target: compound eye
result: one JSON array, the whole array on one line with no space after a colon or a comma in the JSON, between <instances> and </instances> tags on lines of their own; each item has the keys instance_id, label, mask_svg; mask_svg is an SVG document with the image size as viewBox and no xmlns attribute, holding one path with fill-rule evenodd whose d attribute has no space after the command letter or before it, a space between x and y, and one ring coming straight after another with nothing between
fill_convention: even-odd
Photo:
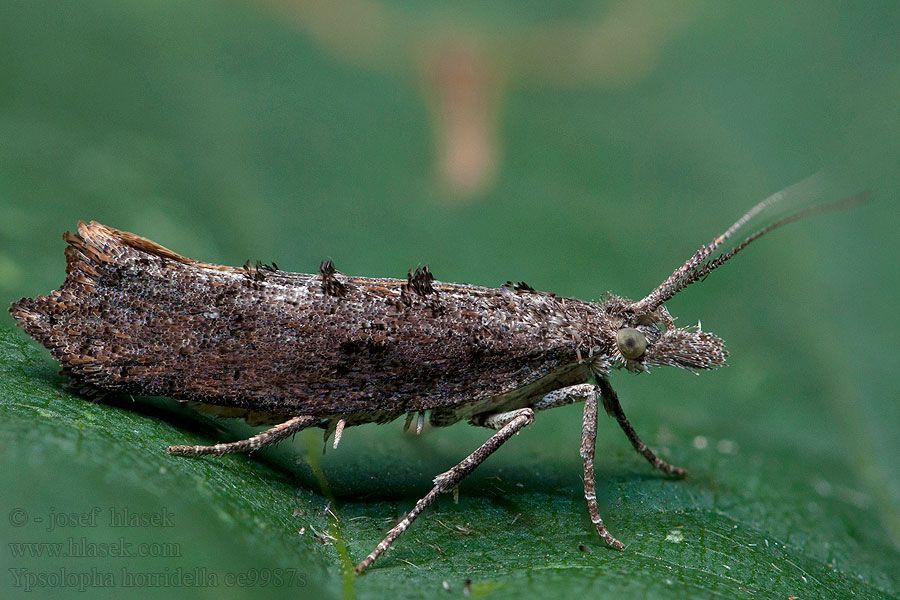
<instances>
[{"instance_id":1,"label":"compound eye","mask_svg":"<svg viewBox=\"0 0 900 600\"><path fill-rule=\"evenodd\" d=\"M621 329L617 333L616 341L619 351L626 359L635 360L641 357L647 349L647 340L643 333L634 328L626 327Z\"/></svg>"}]
</instances>

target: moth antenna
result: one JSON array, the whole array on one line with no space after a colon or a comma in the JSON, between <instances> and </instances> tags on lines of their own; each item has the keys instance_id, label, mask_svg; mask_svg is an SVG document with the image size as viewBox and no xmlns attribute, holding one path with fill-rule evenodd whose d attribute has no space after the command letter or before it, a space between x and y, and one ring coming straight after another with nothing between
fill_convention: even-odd
<instances>
[{"instance_id":1,"label":"moth antenna","mask_svg":"<svg viewBox=\"0 0 900 600\"><path fill-rule=\"evenodd\" d=\"M629 308L636 314L645 314L658 308L687 286L706 277L714 270L721 266L750 244L766 234L787 224L813 215L847 208L870 201L873 195L871 191L866 191L834 201L811 205L793 212L755 231L733 247L712 258L711 255L751 220L773 207L784 203L785 198L812 183L817 183L818 176L813 176L773 195L753 207L722 234L718 236L710 243L703 246L681 266L676 269L667 279L643 299L632 304Z\"/></svg>"}]
</instances>

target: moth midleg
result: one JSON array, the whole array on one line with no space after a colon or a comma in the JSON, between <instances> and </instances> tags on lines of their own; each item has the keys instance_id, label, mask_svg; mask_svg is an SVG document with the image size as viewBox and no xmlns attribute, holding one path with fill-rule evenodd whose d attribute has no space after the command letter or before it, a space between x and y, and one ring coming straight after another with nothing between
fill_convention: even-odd
<instances>
[{"instance_id":1,"label":"moth midleg","mask_svg":"<svg viewBox=\"0 0 900 600\"><path fill-rule=\"evenodd\" d=\"M532 411L538 411L563 406L584 400L592 395L599 396L599 389L595 384L586 383L560 388L548 393L529 407ZM509 420L519 412L515 410L509 412L493 414L478 414L470 419L469 424L498 429L505 423L504 419Z\"/></svg>"},{"instance_id":2,"label":"moth midleg","mask_svg":"<svg viewBox=\"0 0 900 600\"><path fill-rule=\"evenodd\" d=\"M683 468L671 465L657 456L640 438L628 420L622 408L616 393L607 379L603 377L598 377L599 386L605 409L608 415L615 418L637 452L645 457L652 466L668 474L680 477L687 476L688 471Z\"/></svg>"},{"instance_id":3,"label":"moth midleg","mask_svg":"<svg viewBox=\"0 0 900 600\"><path fill-rule=\"evenodd\" d=\"M620 550L624 550L624 545L619 541L608 531L601 518L596 497L594 466L594 460L597 426L598 408L596 388L594 388L594 392L585 398L584 413L580 451L584 466L584 496L587 503L591 520L599 534L607 544Z\"/></svg>"},{"instance_id":4,"label":"moth midleg","mask_svg":"<svg viewBox=\"0 0 900 600\"><path fill-rule=\"evenodd\" d=\"M534 410L543 410L557 407L585 400L592 396L596 397L598 393L598 388L595 384L585 383L561 388L548 393L540 400L533 405Z\"/></svg>"},{"instance_id":5,"label":"moth midleg","mask_svg":"<svg viewBox=\"0 0 900 600\"><path fill-rule=\"evenodd\" d=\"M227 443L221 443L209 446L197 445L175 445L167 447L167 452L171 454L188 455L206 455L211 454L220 456L228 453L249 452L280 441L314 424L316 419L310 416L296 416L254 436L243 440Z\"/></svg>"},{"instance_id":6,"label":"moth midleg","mask_svg":"<svg viewBox=\"0 0 900 600\"><path fill-rule=\"evenodd\" d=\"M500 429L477 449L451 469L434 478L435 485L430 492L417 502L412 511L390 530L386 536L367 557L356 566L355 570L357 574L361 573L389 548L393 543L436 498L441 493L453 490L460 482L513 435L523 428L534 422L534 413L529 407L494 415L485 420L485 426Z\"/></svg>"},{"instance_id":7,"label":"moth midleg","mask_svg":"<svg viewBox=\"0 0 900 600\"><path fill-rule=\"evenodd\" d=\"M565 405L583 400L585 403L580 452L584 465L584 496L587 503L591 520L599 534L607 544L620 550L624 549L624 545L609 532L601 518L596 496L594 465L598 410L598 398L601 394L601 388L594 384L586 383L562 388L549 393L534 405L535 410L542 410Z\"/></svg>"}]
</instances>

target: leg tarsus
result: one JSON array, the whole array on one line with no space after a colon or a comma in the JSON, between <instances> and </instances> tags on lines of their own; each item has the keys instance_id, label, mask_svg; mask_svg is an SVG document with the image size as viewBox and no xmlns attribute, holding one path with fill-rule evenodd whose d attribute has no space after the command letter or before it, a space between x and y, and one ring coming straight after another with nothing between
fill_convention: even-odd
<instances>
[{"instance_id":1,"label":"leg tarsus","mask_svg":"<svg viewBox=\"0 0 900 600\"><path fill-rule=\"evenodd\" d=\"M220 456L228 453L249 452L280 441L314 424L316 418L309 416L296 416L250 438L234 442L217 444L209 446L197 445L174 445L167 448L168 453L173 454L197 456L211 454Z\"/></svg>"},{"instance_id":2,"label":"leg tarsus","mask_svg":"<svg viewBox=\"0 0 900 600\"><path fill-rule=\"evenodd\" d=\"M607 379L603 377L597 377L606 413L615 418L637 452L643 456L655 468L675 477L684 477L689 474L686 469L672 465L658 457L640 438L628 420L622 408L616 393Z\"/></svg>"},{"instance_id":3,"label":"leg tarsus","mask_svg":"<svg viewBox=\"0 0 900 600\"><path fill-rule=\"evenodd\" d=\"M356 566L355 573L360 574L391 546L396 539L406 530L425 508L432 504L440 493L451 491L471 472L515 433L534 422L534 412L528 408L492 416L485 421L486 426L498 426L498 431L467 457L453 468L435 477L433 489L417 502L413 510L388 532L386 536L367 557Z\"/></svg>"}]
</instances>

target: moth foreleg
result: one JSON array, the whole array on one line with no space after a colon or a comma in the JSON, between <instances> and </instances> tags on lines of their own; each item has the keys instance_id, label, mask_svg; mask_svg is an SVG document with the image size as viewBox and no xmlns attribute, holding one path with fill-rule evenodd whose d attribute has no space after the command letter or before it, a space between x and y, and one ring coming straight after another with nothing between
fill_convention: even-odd
<instances>
[{"instance_id":1,"label":"moth foreleg","mask_svg":"<svg viewBox=\"0 0 900 600\"><path fill-rule=\"evenodd\" d=\"M209 454L220 455L241 452L250 452L282 440L314 424L316 419L310 416L296 416L254 436L247 439L234 442L217 444L209 446L197 445L175 445L167 447L167 452L171 454L190 455L205 455Z\"/></svg>"},{"instance_id":2,"label":"moth foreleg","mask_svg":"<svg viewBox=\"0 0 900 600\"><path fill-rule=\"evenodd\" d=\"M529 407L505 413L493 415L486 420L485 425L499 430L477 449L453 468L435 477L433 489L416 503L412 511L390 530L387 535L366 558L355 567L356 574L361 573L389 548L393 543L436 498L441 493L453 490L462 480L515 433L534 422L534 413Z\"/></svg>"},{"instance_id":3,"label":"moth foreleg","mask_svg":"<svg viewBox=\"0 0 900 600\"><path fill-rule=\"evenodd\" d=\"M598 377L599 386L605 409L607 414L615 418L637 452L644 456L652 466L668 474L679 477L685 477L688 473L687 469L671 465L657 456L640 438L628 420L622 408L616 393L607 379L603 377Z\"/></svg>"}]
</instances>

